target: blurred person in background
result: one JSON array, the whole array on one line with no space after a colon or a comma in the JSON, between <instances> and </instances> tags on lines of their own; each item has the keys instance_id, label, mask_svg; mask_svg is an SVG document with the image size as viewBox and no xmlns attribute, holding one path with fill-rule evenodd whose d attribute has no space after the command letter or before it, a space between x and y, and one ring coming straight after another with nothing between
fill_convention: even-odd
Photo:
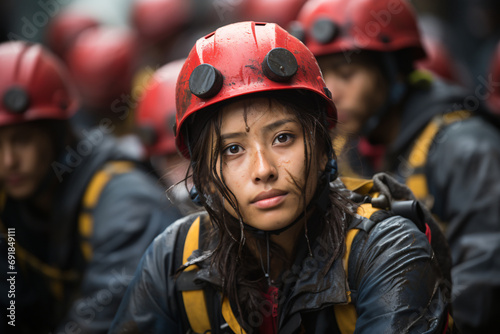
<instances>
[{"instance_id":1,"label":"blurred person in background","mask_svg":"<svg viewBox=\"0 0 500 334\"><path fill-rule=\"evenodd\" d=\"M94 17L86 13L72 9L71 7L65 7L58 12L55 16L51 18L45 31L44 41L48 48L61 59L64 60L67 52L75 41L79 34L86 30L86 29L98 27L101 23Z\"/></svg>"},{"instance_id":2,"label":"blurred person in background","mask_svg":"<svg viewBox=\"0 0 500 334\"><path fill-rule=\"evenodd\" d=\"M81 107L71 121L77 130L89 129L99 124L103 119L110 120L114 126L113 134L124 148L137 157L141 157L143 153L138 138L134 135L133 126L134 121L133 112L137 103L137 98L132 86L132 81L138 66L139 56L137 48L138 43L136 34L131 30L126 28L99 26L81 32L67 51L64 58L81 99Z\"/></svg>"},{"instance_id":3,"label":"blurred person in background","mask_svg":"<svg viewBox=\"0 0 500 334\"><path fill-rule=\"evenodd\" d=\"M189 29L192 24L200 24L193 21L193 13L197 7L208 1L204 1L197 4L191 0L134 0L131 5L129 16L129 24L138 36L141 52L141 66L144 67L148 66L153 68L153 71L167 62L181 57L185 57L189 49L179 50L178 46L173 47L181 34L185 36L184 32ZM176 57L177 53L181 56Z\"/></svg>"},{"instance_id":4,"label":"blurred person in background","mask_svg":"<svg viewBox=\"0 0 500 334\"><path fill-rule=\"evenodd\" d=\"M5 42L0 45L0 181L1 200L0 209L0 254L0 278L2 282L0 294L0 314L3 320L0 329L1 333L46 333L53 332L106 333L127 286L143 252L155 237L171 222L180 217L180 213L168 203L156 179L148 175L139 162L119 149L115 141L108 135L113 127L112 122L103 120L93 131L74 132L68 120L78 107L75 89L62 62L41 45L22 42ZM7 242L13 230L15 241ZM14 284L3 284L13 278ZM14 289L15 295L8 294Z\"/></svg>"},{"instance_id":5,"label":"blurred person in background","mask_svg":"<svg viewBox=\"0 0 500 334\"><path fill-rule=\"evenodd\" d=\"M145 148L146 158L150 163L167 189L167 196L184 215L200 210L200 206L195 206L190 197L188 189L192 188L192 182L186 180L189 163L177 150L175 143L176 108L175 101L175 87L178 75L184 63L184 58L168 63L157 70L147 84L139 101L136 112L136 125L139 136Z\"/></svg>"},{"instance_id":6,"label":"blurred person in background","mask_svg":"<svg viewBox=\"0 0 500 334\"><path fill-rule=\"evenodd\" d=\"M449 28L439 17L428 14L421 14L417 17L420 34L421 43L426 55L425 57L415 61L415 68L421 70L428 71L442 79L465 87L469 87L472 81L469 70L461 60L453 57L450 49L447 43L447 37L450 32Z\"/></svg>"},{"instance_id":7,"label":"blurred person in background","mask_svg":"<svg viewBox=\"0 0 500 334\"><path fill-rule=\"evenodd\" d=\"M317 58L339 112L339 125L345 136L344 154L339 157L341 174L353 174L367 176L379 171L388 171L407 185L441 222L450 246L453 263L452 275L453 291L452 297L455 320L464 333L498 333L497 320L500 316L500 221L500 133L484 106L484 101L490 88L489 83L471 92L415 70L415 62L425 57L414 11L408 2L400 0L314 0L306 3L293 26L295 34L301 37Z\"/></svg>"},{"instance_id":8,"label":"blurred person in background","mask_svg":"<svg viewBox=\"0 0 500 334\"><path fill-rule=\"evenodd\" d=\"M455 58L465 65L471 79L469 88L473 90L483 85L483 79L488 80L490 59L500 38L500 2L496 0L447 0L440 3L443 8L441 16L449 27L449 34L447 35L446 44Z\"/></svg>"},{"instance_id":9,"label":"blurred person in background","mask_svg":"<svg viewBox=\"0 0 500 334\"><path fill-rule=\"evenodd\" d=\"M81 103L76 113L71 119L72 124L76 131L88 130L98 125L101 120L105 119L113 122L113 134L124 148L139 158L143 154L139 140L133 135L133 119L131 115L136 103L132 89L132 83L133 77L139 65L139 42L133 30L121 26L105 24L86 11L78 10L72 4L61 9L50 21L45 36L46 43L51 50L63 60L68 68L77 89Z\"/></svg>"}]
</instances>

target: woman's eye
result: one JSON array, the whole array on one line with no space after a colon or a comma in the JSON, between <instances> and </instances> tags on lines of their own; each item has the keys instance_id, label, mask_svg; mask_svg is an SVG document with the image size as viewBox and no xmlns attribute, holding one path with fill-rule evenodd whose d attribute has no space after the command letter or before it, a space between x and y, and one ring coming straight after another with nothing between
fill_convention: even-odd
<instances>
[{"instance_id":1,"label":"woman's eye","mask_svg":"<svg viewBox=\"0 0 500 334\"><path fill-rule=\"evenodd\" d=\"M223 154L228 155L232 155L240 153L242 149L239 145L229 145L223 152Z\"/></svg>"},{"instance_id":2,"label":"woman's eye","mask_svg":"<svg viewBox=\"0 0 500 334\"><path fill-rule=\"evenodd\" d=\"M354 71L350 70L345 70L340 72L340 77L345 80L348 80L353 77L354 73Z\"/></svg>"},{"instance_id":3,"label":"woman's eye","mask_svg":"<svg viewBox=\"0 0 500 334\"><path fill-rule=\"evenodd\" d=\"M285 133L283 134L279 134L275 139L274 143L285 143L293 139L293 136L290 134Z\"/></svg>"}]
</instances>

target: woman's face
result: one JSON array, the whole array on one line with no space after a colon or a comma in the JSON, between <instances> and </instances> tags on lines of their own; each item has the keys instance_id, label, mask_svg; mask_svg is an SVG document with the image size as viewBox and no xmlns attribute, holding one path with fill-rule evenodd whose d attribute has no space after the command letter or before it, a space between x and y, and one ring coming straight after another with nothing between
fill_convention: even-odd
<instances>
[{"instance_id":1,"label":"woman's face","mask_svg":"<svg viewBox=\"0 0 500 334\"><path fill-rule=\"evenodd\" d=\"M387 95L387 91L385 81L379 69L370 65L360 57L354 57L348 62L343 54L336 54L328 56L322 57L318 60L323 73L326 85L332 93L332 97L338 111L338 129L344 133L349 134L359 134L365 124L372 115L382 106Z\"/></svg>"},{"instance_id":2,"label":"woman's face","mask_svg":"<svg viewBox=\"0 0 500 334\"><path fill-rule=\"evenodd\" d=\"M316 190L318 166L314 158L308 157L312 162L306 189L304 189L306 169L303 128L293 113L277 102L270 103L268 99L260 98L233 103L222 110L221 131L222 148L218 168L222 162L222 174L228 188L234 194L239 205L239 210L245 223L261 230L275 230L285 227L295 220L304 210L304 195L307 204ZM237 218L236 211L225 200L225 209Z\"/></svg>"},{"instance_id":3,"label":"woman's face","mask_svg":"<svg viewBox=\"0 0 500 334\"><path fill-rule=\"evenodd\" d=\"M11 125L0 128L0 184L8 195L19 200L25 199L31 196L35 191L47 173L55 156L50 136L46 131L36 124L32 123L23 123L25 124Z\"/></svg>"}]
</instances>

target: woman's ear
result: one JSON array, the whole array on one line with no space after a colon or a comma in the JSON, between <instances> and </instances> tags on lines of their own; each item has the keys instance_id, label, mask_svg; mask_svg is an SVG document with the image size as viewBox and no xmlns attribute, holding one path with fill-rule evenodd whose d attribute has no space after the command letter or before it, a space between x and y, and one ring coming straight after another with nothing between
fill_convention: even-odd
<instances>
[{"instance_id":1,"label":"woman's ear","mask_svg":"<svg viewBox=\"0 0 500 334\"><path fill-rule=\"evenodd\" d=\"M338 177L338 167L337 162L335 158L335 154L333 150L331 150L329 154L325 153L322 153L321 157L319 160L320 165L319 168L322 174L326 174L330 182L334 180Z\"/></svg>"}]
</instances>

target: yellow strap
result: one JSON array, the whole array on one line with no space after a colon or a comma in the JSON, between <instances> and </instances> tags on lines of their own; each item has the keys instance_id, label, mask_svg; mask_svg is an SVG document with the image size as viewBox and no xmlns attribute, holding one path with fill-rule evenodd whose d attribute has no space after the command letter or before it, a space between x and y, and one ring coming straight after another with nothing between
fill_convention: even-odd
<instances>
[{"instance_id":1,"label":"yellow strap","mask_svg":"<svg viewBox=\"0 0 500 334\"><path fill-rule=\"evenodd\" d=\"M230 304L229 300L225 297L222 304L222 314L225 320L233 332L236 333L246 334L246 331L242 328L241 327L233 313Z\"/></svg>"},{"instance_id":2,"label":"yellow strap","mask_svg":"<svg viewBox=\"0 0 500 334\"><path fill-rule=\"evenodd\" d=\"M76 271L70 270L65 271L49 265L41 261L35 256L30 253L17 243L16 243L15 247L16 251L16 255L18 256L19 262L25 262L29 263L31 267L42 273L47 277L54 280L64 280L69 281L74 280L78 278L78 274Z\"/></svg>"},{"instance_id":3,"label":"yellow strap","mask_svg":"<svg viewBox=\"0 0 500 334\"><path fill-rule=\"evenodd\" d=\"M50 280L49 283L49 287L54 297L59 300L62 300L64 296L64 282L69 282L76 281L80 276L78 272L74 270L62 270L56 267L47 264L41 261L35 256L16 243L15 248L17 258L20 266L25 268L25 264L29 264L30 267L41 273Z\"/></svg>"},{"instance_id":4,"label":"yellow strap","mask_svg":"<svg viewBox=\"0 0 500 334\"><path fill-rule=\"evenodd\" d=\"M343 262L344 270L346 274L346 278L348 275L348 262L352 245L352 243L355 237L358 233L360 229L350 229L347 234L346 239L346 251L343 258ZM349 296L348 303L352 302L351 301L350 298L350 294Z\"/></svg>"},{"instance_id":5,"label":"yellow strap","mask_svg":"<svg viewBox=\"0 0 500 334\"><path fill-rule=\"evenodd\" d=\"M449 332L451 332L452 327L453 329L454 324L454 320L451 314L449 312L448 314L448 324Z\"/></svg>"},{"instance_id":6,"label":"yellow strap","mask_svg":"<svg viewBox=\"0 0 500 334\"><path fill-rule=\"evenodd\" d=\"M206 331L211 329L209 319L204 292L201 288L200 290L182 291L182 296L187 316L191 329L196 333L203 333ZM198 217L190 228L186 237L183 253L183 263L187 262L190 255L199 248L200 217ZM184 270L186 271L197 270L199 266L191 265Z\"/></svg>"},{"instance_id":7,"label":"yellow strap","mask_svg":"<svg viewBox=\"0 0 500 334\"><path fill-rule=\"evenodd\" d=\"M416 140L408 159L408 162L411 167L415 169L424 167L427 162L428 153L436 135L443 126L465 119L471 116L470 112L466 110L460 110L442 115L436 116L424 129ZM420 172L409 176L406 181L406 185L410 188L418 199L425 200L429 194L425 175Z\"/></svg>"},{"instance_id":8,"label":"yellow strap","mask_svg":"<svg viewBox=\"0 0 500 334\"><path fill-rule=\"evenodd\" d=\"M463 120L471 116L470 112L466 110L460 110L435 117L420 134L415 143L409 157L408 161L411 166L415 168L424 166L427 160L428 153L431 145L438 131L444 126L459 121Z\"/></svg>"},{"instance_id":9,"label":"yellow strap","mask_svg":"<svg viewBox=\"0 0 500 334\"><path fill-rule=\"evenodd\" d=\"M346 188L354 192L358 193L362 195L366 195L370 193L370 192L373 187L373 182L371 179L367 179L352 177L341 177L342 184L343 183L346 187Z\"/></svg>"},{"instance_id":10,"label":"yellow strap","mask_svg":"<svg viewBox=\"0 0 500 334\"><path fill-rule=\"evenodd\" d=\"M211 329L210 325L204 292L201 288L200 290L182 291L182 296L188 320L192 330L196 333L203 333ZM183 251L183 263L187 262L190 255L199 248L200 216L193 223L187 234ZM232 311L229 300L225 297L222 303L222 314L225 320L233 332L247 334L242 327L241 327ZM187 271L199 269L197 265L191 265L184 270Z\"/></svg>"},{"instance_id":11,"label":"yellow strap","mask_svg":"<svg viewBox=\"0 0 500 334\"><path fill-rule=\"evenodd\" d=\"M368 218L372 216L375 212L379 211L380 209L373 207L371 203L366 203L359 206L357 212L360 216Z\"/></svg>"},{"instance_id":12,"label":"yellow strap","mask_svg":"<svg viewBox=\"0 0 500 334\"><path fill-rule=\"evenodd\" d=\"M416 141L414 146L409 156L408 162L411 166L416 167L425 165L430 146L435 136L439 130L441 126L438 122L432 121L428 125L423 131Z\"/></svg>"},{"instance_id":13,"label":"yellow strap","mask_svg":"<svg viewBox=\"0 0 500 334\"><path fill-rule=\"evenodd\" d=\"M350 334L354 333L356 323L357 319L357 313L354 304L343 304L341 305L335 305L334 308L337 324L341 333L344 334Z\"/></svg>"},{"instance_id":14,"label":"yellow strap","mask_svg":"<svg viewBox=\"0 0 500 334\"><path fill-rule=\"evenodd\" d=\"M350 334L354 333L357 317L357 313L355 307L351 302L351 293L349 290L347 294L348 299L346 304L334 305L334 310L337 323L339 329L342 334ZM368 194L371 190L373 183L371 180L355 179L348 179L346 184L346 178L342 178L342 180L348 189L355 191L362 194ZM343 265L347 280L348 275L348 263L353 241L360 230L358 229L350 229L347 233L345 242L346 246L346 250L343 259ZM369 219L374 213L381 210L373 207L370 203L366 203L359 206L357 212L359 215Z\"/></svg>"},{"instance_id":15,"label":"yellow strap","mask_svg":"<svg viewBox=\"0 0 500 334\"><path fill-rule=\"evenodd\" d=\"M426 179L425 174L417 173L419 174L414 174L409 176L406 181L406 185L411 189L416 198L422 200L426 198L427 197L429 193Z\"/></svg>"},{"instance_id":16,"label":"yellow strap","mask_svg":"<svg viewBox=\"0 0 500 334\"><path fill-rule=\"evenodd\" d=\"M348 299L347 304L343 304L335 305L334 308L335 315L338 326L342 334L354 333L357 318L357 314L354 306L351 302L351 296L350 291L347 293ZM343 258L343 264L346 275L346 280L348 275L348 262L353 240L358 233L360 229L350 229L347 234L346 239L346 251Z\"/></svg>"},{"instance_id":17,"label":"yellow strap","mask_svg":"<svg viewBox=\"0 0 500 334\"><path fill-rule=\"evenodd\" d=\"M133 169L135 163L128 161L110 161L100 170L94 175L87 188L83 197L83 207L79 217L79 232L82 239L80 247L86 261L90 261L92 254L92 248L90 242L90 238L93 231L93 219L91 211L95 208L102 192L104 188L114 175L125 173Z\"/></svg>"}]
</instances>

